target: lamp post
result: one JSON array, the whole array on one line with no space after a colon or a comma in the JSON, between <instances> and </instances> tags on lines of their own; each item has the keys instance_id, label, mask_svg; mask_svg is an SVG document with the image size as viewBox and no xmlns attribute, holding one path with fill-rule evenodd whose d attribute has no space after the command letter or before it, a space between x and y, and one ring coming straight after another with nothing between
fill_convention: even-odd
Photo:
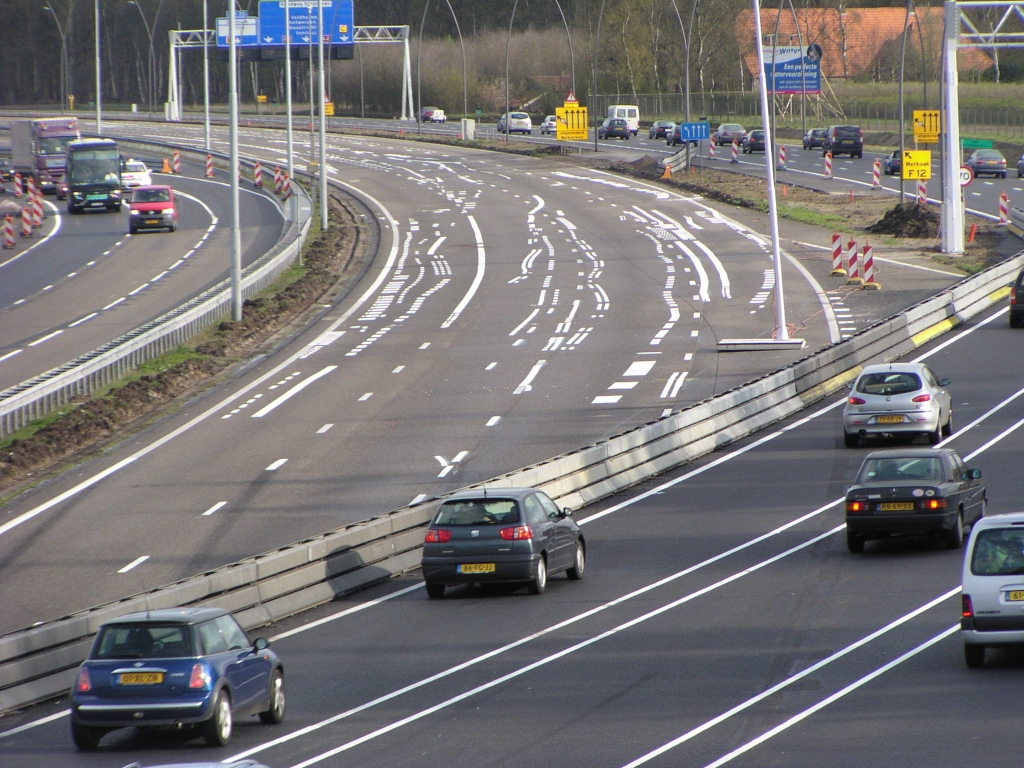
<instances>
[{"instance_id":1,"label":"lamp post","mask_svg":"<svg viewBox=\"0 0 1024 768\"><path fill-rule=\"evenodd\" d=\"M60 77L61 107L61 114L65 113L65 104L67 100L66 89L67 54L66 39L66 26L61 24L56 12L51 6L44 6L42 10L49 12L56 24L61 38L61 54Z\"/></svg>"},{"instance_id":2,"label":"lamp post","mask_svg":"<svg viewBox=\"0 0 1024 768\"><path fill-rule=\"evenodd\" d=\"M128 5L136 7L143 22L146 30L149 42L148 77L148 86L147 99L149 116L152 120L154 101L154 45L152 28L147 20L141 7L136 0L127 0ZM157 17L159 13L159 8L158 6Z\"/></svg>"},{"instance_id":3,"label":"lamp post","mask_svg":"<svg viewBox=\"0 0 1024 768\"><path fill-rule=\"evenodd\" d=\"M204 138L206 151L209 152L211 147L210 124L209 69L208 42L208 0L203 0L203 60L204 82Z\"/></svg>"},{"instance_id":4,"label":"lamp post","mask_svg":"<svg viewBox=\"0 0 1024 768\"><path fill-rule=\"evenodd\" d=\"M509 62L510 44L515 12L519 0L515 0L512 9L507 36L506 49L505 76L505 105L506 107L504 115L505 143L508 143L510 131L510 90L509 81L510 73Z\"/></svg>"},{"instance_id":5,"label":"lamp post","mask_svg":"<svg viewBox=\"0 0 1024 768\"><path fill-rule=\"evenodd\" d=\"M239 322L242 318L241 273L241 248L239 198L239 173L237 74L237 48L235 14L235 0L228 0L229 74L229 173L231 196L231 293L232 321Z\"/></svg>"},{"instance_id":6,"label":"lamp post","mask_svg":"<svg viewBox=\"0 0 1024 768\"><path fill-rule=\"evenodd\" d=\"M457 17L451 4L450 0L446 0L448 6L453 18L459 38L462 55L463 75L463 89L464 103L463 118L468 117L467 73L466 58L465 48L460 26Z\"/></svg>"},{"instance_id":7,"label":"lamp post","mask_svg":"<svg viewBox=\"0 0 1024 768\"><path fill-rule=\"evenodd\" d=\"M96 128L97 136L102 136L102 115L101 98L102 84L101 61L100 14L100 0L94 0L94 14L95 20L94 33L95 55L95 70L96 92L95 96L96 114Z\"/></svg>"},{"instance_id":8,"label":"lamp post","mask_svg":"<svg viewBox=\"0 0 1024 768\"><path fill-rule=\"evenodd\" d=\"M326 130L325 99L326 95L324 65L324 39L323 6L322 0L317 0L318 12L318 54L319 76L318 80L319 120L319 169L320 215L321 231L325 232L329 229L327 194L326 159L326 141L325 134Z\"/></svg>"},{"instance_id":9,"label":"lamp post","mask_svg":"<svg viewBox=\"0 0 1024 768\"><path fill-rule=\"evenodd\" d=\"M285 20L285 43L286 59L285 63L286 85L286 115L287 125L286 129L287 151L287 171L290 179L294 177L293 135L292 116L292 85L291 52L290 9L290 0L284 0ZM290 204L291 217L294 222L297 218L297 196L292 194Z\"/></svg>"},{"instance_id":10,"label":"lamp post","mask_svg":"<svg viewBox=\"0 0 1024 768\"><path fill-rule=\"evenodd\" d=\"M592 72L593 80L593 91L591 99L594 103L594 108L593 113L595 122L594 137L594 148L595 154L598 150L598 135L596 122L598 118L596 111L597 85L597 56L601 26L605 4L605 0L601 0L597 26L595 34Z\"/></svg>"}]
</instances>

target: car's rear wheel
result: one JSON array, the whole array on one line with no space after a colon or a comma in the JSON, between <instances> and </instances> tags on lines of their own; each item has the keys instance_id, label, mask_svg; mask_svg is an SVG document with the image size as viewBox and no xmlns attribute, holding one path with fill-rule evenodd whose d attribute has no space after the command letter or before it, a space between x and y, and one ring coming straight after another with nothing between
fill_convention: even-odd
<instances>
[{"instance_id":1,"label":"car's rear wheel","mask_svg":"<svg viewBox=\"0 0 1024 768\"><path fill-rule=\"evenodd\" d=\"M947 438L953 434L954 429L954 425L952 411L950 412L945 425L944 424L941 430L942 436Z\"/></svg>"},{"instance_id":2,"label":"car's rear wheel","mask_svg":"<svg viewBox=\"0 0 1024 768\"><path fill-rule=\"evenodd\" d=\"M585 548L582 542L578 541L576 545L576 551L573 566L567 570L567 577L571 580L580 580L583 576L585 569Z\"/></svg>"},{"instance_id":3,"label":"car's rear wheel","mask_svg":"<svg viewBox=\"0 0 1024 768\"><path fill-rule=\"evenodd\" d=\"M847 544L849 552L854 553L863 553L865 546L865 540L847 529L846 535L847 537Z\"/></svg>"},{"instance_id":4,"label":"car's rear wheel","mask_svg":"<svg viewBox=\"0 0 1024 768\"><path fill-rule=\"evenodd\" d=\"M941 442L942 436L942 426L937 424L936 430L926 433L929 445L935 445Z\"/></svg>"},{"instance_id":5,"label":"car's rear wheel","mask_svg":"<svg viewBox=\"0 0 1024 768\"><path fill-rule=\"evenodd\" d=\"M212 716L203 724L203 736L208 746L225 746L229 743L232 730L232 717L230 697L225 691L221 691L218 695L214 704Z\"/></svg>"},{"instance_id":6,"label":"car's rear wheel","mask_svg":"<svg viewBox=\"0 0 1024 768\"><path fill-rule=\"evenodd\" d=\"M537 595L541 594L545 591L547 582L547 575L546 562L543 556L537 562L536 574L533 580L529 582L528 588L531 594Z\"/></svg>"},{"instance_id":7,"label":"car's rear wheel","mask_svg":"<svg viewBox=\"0 0 1024 768\"><path fill-rule=\"evenodd\" d=\"M442 583L427 582L425 586L428 596L433 599L441 599L445 593L446 585Z\"/></svg>"},{"instance_id":8,"label":"car's rear wheel","mask_svg":"<svg viewBox=\"0 0 1024 768\"><path fill-rule=\"evenodd\" d=\"M1010 328L1018 328L1022 326L1022 318L1012 313L1011 313L1009 317L1009 324Z\"/></svg>"},{"instance_id":9,"label":"car's rear wheel","mask_svg":"<svg viewBox=\"0 0 1024 768\"><path fill-rule=\"evenodd\" d=\"M73 740L77 748L82 751L93 751L97 749L100 741L104 733L101 729L79 724L73 721L71 722L71 731Z\"/></svg>"},{"instance_id":10,"label":"car's rear wheel","mask_svg":"<svg viewBox=\"0 0 1024 768\"><path fill-rule=\"evenodd\" d=\"M944 532L944 541L949 549L960 549L963 544L964 536L963 515L961 509L957 515L953 528L948 531Z\"/></svg>"},{"instance_id":11,"label":"car's rear wheel","mask_svg":"<svg viewBox=\"0 0 1024 768\"><path fill-rule=\"evenodd\" d=\"M964 655L967 666L971 668L980 668L984 666L985 650L985 646L970 644L964 644Z\"/></svg>"},{"instance_id":12,"label":"car's rear wheel","mask_svg":"<svg viewBox=\"0 0 1024 768\"><path fill-rule=\"evenodd\" d=\"M269 694L269 708L265 711L259 713L260 720L265 724L279 724L284 721L286 701L283 674L279 669L274 675L272 679Z\"/></svg>"},{"instance_id":13,"label":"car's rear wheel","mask_svg":"<svg viewBox=\"0 0 1024 768\"><path fill-rule=\"evenodd\" d=\"M857 448L859 445L859 435L855 433L852 434L844 431L844 446L847 448Z\"/></svg>"}]
</instances>

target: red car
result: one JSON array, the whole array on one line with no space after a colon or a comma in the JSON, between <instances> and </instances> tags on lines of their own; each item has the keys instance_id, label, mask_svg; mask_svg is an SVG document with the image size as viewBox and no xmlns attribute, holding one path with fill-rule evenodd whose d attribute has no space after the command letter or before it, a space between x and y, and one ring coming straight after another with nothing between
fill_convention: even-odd
<instances>
[{"instance_id":1,"label":"red car","mask_svg":"<svg viewBox=\"0 0 1024 768\"><path fill-rule=\"evenodd\" d=\"M173 189L169 186L164 185L138 186L133 192L130 204L129 217L129 233L134 234L141 229L166 229L170 232L176 231L178 219L176 204L176 196Z\"/></svg>"}]
</instances>

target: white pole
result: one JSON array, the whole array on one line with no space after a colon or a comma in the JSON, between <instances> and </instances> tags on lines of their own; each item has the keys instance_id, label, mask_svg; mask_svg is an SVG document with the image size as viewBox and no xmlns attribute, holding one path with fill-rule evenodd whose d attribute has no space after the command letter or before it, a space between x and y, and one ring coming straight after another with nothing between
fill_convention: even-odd
<instances>
[{"instance_id":1,"label":"white pole","mask_svg":"<svg viewBox=\"0 0 1024 768\"><path fill-rule=\"evenodd\" d=\"M209 78L208 33L208 0L203 0L203 59L204 81L204 126L205 148L208 153L211 148L210 109Z\"/></svg>"},{"instance_id":2,"label":"white pole","mask_svg":"<svg viewBox=\"0 0 1024 768\"><path fill-rule=\"evenodd\" d=\"M413 96L411 70L411 56L409 42L410 30L409 26L405 26L404 49L404 74L406 95L403 99L403 109L402 120L409 120L414 110L413 103ZM408 111L405 109L408 104Z\"/></svg>"},{"instance_id":3,"label":"white pole","mask_svg":"<svg viewBox=\"0 0 1024 768\"><path fill-rule=\"evenodd\" d=\"M286 60L285 64L286 82L286 114L287 124L286 128L287 146L287 173L291 179L294 175L293 144L292 109L292 81L291 58L290 9L290 0L285 0L284 6L285 16L285 38ZM290 200L290 214L293 221L297 219L297 195L293 193Z\"/></svg>"},{"instance_id":4,"label":"white pole","mask_svg":"<svg viewBox=\"0 0 1024 768\"><path fill-rule=\"evenodd\" d=\"M324 40L323 9L322 0L318 0L318 49L319 71L318 85L319 117L319 170L320 208L321 230L326 232L329 226L328 217L326 163L326 143L325 134L326 130L325 103L326 94L324 66Z\"/></svg>"},{"instance_id":5,"label":"white pole","mask_svg":"<svg viewBox=\"0 0 1024 768\"><path fill-rule=\"evenodd\" d=\"M777 205L775 185L775 173L774 152L771 140L771 131L764 130L767 179L767 189L771 229L772 251L775 276L777 341L789 341L788 329L786 325L779 239ZM759 86L762 117L764 126L768 126L769 110L759 0L753 0L753 6L758 63L759 67Z\"/></svg>"},{"instance_id":6,"label":"white pole","mask_svg":"<svg viewBox=\"0 0 1024 768\"><path fill-rule=\"evenodd\" d=\"M232 321L239 322L242 318L241 273L241 248L239 202L238 155L238 121L236 37L235 12L235 0L231 0L228 4L229 64L229 131L230 153L229 169L231 197L231 281Z\"/></svg>"},{"instance_id":7,"label":"white pole","mask_svg":"<svg viewBox=\"0 0 1024 768\"><path fill-rule=\"evenodd\" d=\"M102 88L101 65L100 17L100 7L99 0L94 0L95 16L95 67L96 89L95 103L96 109L96 131L98 136L102 135L102 121L101 94Z\"/></svg>"},{"instance_id":8,"label":"white pole","mask_svg":"<svg viewBox=\"0 0 1024 768\"><path fill-rule=\"evenodd\" d=\"M944 254L961 255L964 251L964 214L961 201L962 191L959 180L960 150L957 60L957 46L960 30L960 12L954 0L946 0L944 4L944 63L943 86L945 96L943 121L945 128L945 153L942 171L944 178L944 192L941 208L941 247Z\"/></svg>"}]
</instances>

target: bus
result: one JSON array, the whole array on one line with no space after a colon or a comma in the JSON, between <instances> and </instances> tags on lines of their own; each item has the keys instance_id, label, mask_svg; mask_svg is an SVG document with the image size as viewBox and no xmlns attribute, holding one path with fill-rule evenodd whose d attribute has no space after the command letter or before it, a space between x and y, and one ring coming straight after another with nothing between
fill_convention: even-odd
<instances>
[{"instance_id":1,"label":"bus","mask_svg":"<svg viewBox=\"0 0 1024 768\"><path fill-rule=\"evenodd\" d=\"M102 208L108 211L119 211L121 207L121 163L116 142L110 139L86 139L67 143L67 209L69 213L76 214L87 208Z\"/></svg>"}]
</instances>

